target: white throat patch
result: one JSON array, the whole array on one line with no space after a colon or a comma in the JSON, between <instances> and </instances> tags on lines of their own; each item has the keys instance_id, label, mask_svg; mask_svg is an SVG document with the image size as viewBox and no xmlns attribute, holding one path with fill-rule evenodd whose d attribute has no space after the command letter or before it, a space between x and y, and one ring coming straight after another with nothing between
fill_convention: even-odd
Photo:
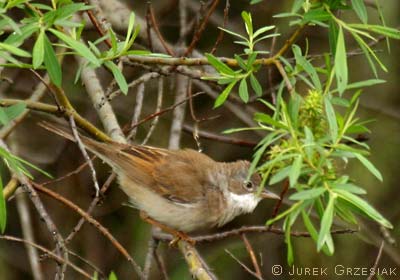
<instances>
[{"instance_id":1,"label":"white throat patch","mask_svg":"<svg viewBox=\"0 0 400 280\"><path fill-rule=\"evenodd\" d=\"M218 226L222 226L230 221L240 214L249 213L253 211L261 199L262 198L257 196L252 193L240 195L232 193L233 192L228 192L226 197L227 207L224 214L219 221Z\"/></svg>"}]
</instances>

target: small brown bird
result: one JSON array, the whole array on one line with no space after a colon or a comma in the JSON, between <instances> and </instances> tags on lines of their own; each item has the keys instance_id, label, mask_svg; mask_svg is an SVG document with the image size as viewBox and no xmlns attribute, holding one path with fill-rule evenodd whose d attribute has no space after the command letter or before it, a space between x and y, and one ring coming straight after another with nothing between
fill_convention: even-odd
<instances>
[{"instance_id":1,"label":"small brown bird","mask_svg":"<svg viewBox=\"0 0 400 280\"><path fill-rule=\"evenodd\" d=\"M113 142L100 142L82 136L80 137L86 148L112 167L118 176L120 186L130 199L134 206L141 210L152 220L163 228L183 232L190 232L202 229L222 226L241 214L252 212L262 198L280 199L277 195L264 189L259 196L257 192L261 179L258 174L251 175L250 180L246 180L250 163L242 160L228 163L215 161L206 155L191 149L177 150L176 151L146 146L130 145ZM48 123L40 123L41 126L65 138L75 141L71 133Z\"/></svg>"}]
</instances>

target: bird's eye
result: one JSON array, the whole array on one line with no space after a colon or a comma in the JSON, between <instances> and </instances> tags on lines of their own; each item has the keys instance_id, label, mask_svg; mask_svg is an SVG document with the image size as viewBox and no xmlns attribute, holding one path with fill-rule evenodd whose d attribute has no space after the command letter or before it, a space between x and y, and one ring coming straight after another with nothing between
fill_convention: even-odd
<instances>
[{"instance_id":1,"label":"bird's eye","mask_svg":"<svg viewBox=\"0 0 400 280\"><path fill-rule=\"evenodd\" d=\"M253 183L250 181L245 181L243 185L245 189L250 190L254 189L253 188Z\"/></svg>"}]
</instances>

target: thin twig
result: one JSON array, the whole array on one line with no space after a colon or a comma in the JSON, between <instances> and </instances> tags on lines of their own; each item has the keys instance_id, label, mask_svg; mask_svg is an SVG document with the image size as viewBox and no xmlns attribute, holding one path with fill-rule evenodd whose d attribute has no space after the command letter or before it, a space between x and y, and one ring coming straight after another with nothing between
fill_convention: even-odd
<instances>
[{"instance_id":1,"label":"thin twig","mask_svg":"<svg viewBox=\"0 0 400 280\"><path fill-rule=\"evenodd\" d=\"M199 243L202 242L211 242L224 239L235 236L238 236L243 233L270 233L278 235L284 235L285 231L282 229L273 227L269 228L265 226L243 226L243 227L222 232L207 235L195 236L190 238ZM169 234L163 233L155 233L154 237L163 241L169 241L173 240L173 236ZM358 232L358 230L350 229L341 229L339 230L332 230L331 233L332 235L337 234L350 234ZM311 236L309 232L297 231L291 231L291 237L309 237Z\"/></svg>"},{"instance_id":2,"label":"thin twig","mask_svg":"<svg viewBox=\"0 0 400 280\"><path fill-rule=\"evenodd\" d=\"M378 253L373 266L371 270L369 271L376 271L377 268L382 255L383 250L385 243L385 242L386 241L382 240L381 245L380 245ZM368 280L372 280L374 276L373 272L372 274L371 272L367 279Z\"/></svg>"},{"instance_id":3,"label":"thin twig","mask_svg":"<svg viewBox=\"0 0 400 280\"><path fill-rule=\"evenodd\" d=\"M84 263L88 266L93 269L93 271L97 272L99 276L101 276L102 279L107 279L107 277L104 272L99 269L98 267L88 260L84 258L80 255L70 250L68 251L70 255L78 259Z\"/></svg>"},{"instance_id":4,"label":"thin twig","mask_svg":"<svg viewBox=\"0 0 400 280\"><path fill-rule=\"evenodd\" d=\"M276 217L280 208L282 205L283 199L287 192L289 188L289 181L287 180L285 180L283 184L283 188L280 194L280 198L277 202L273 210L271 217L271 219Z\"/></svg>"},{"instance_id":5,"label":"thin twig","mask_svg":"<svg viewBox=\"0 0 400 280\"><path fill-rule=\"evenodd\" d=\"M226 28L227 23L228 19L230 5L230 1L228 0L226 0L226 2L224 10L223 21L222 28ZM218 46L222 40L225 32L222 30L220 30L218 36L210 53L213 54L216 52Z\"/></svg>"},{"instance_id":6,"label":"thin twig","mask_svg":"<svg viewBox=\"0 0 400 280\"><path fill-rule=\"evenodd\" d=\"M156 250L154 253L154 257L157 264L157 266L164 280L169 280L168 274L167 272L165 263L163 257L160 255L159 250Z\"/></svg>"},{"instance_id":7,"label":"thin twig","mask_svg":"<svg viewBox=\"0 0 400 280\"><path fill-rule=\"evenodd\" d=\"M250 274L256 278L260 280L264 280L263 279L248 267L235 256L229 251L230 250L225 249L225 252L230 256L243 268Z\"/></svg>"},{"instance_id":8,"label":"thin twig","mask_svg":"<svg viewBox=\"0 0 400 280\"><path fill-rule=\"evenodd\" d=\"M145 87L144 83L142 83L137 87L136 100L133 116L131 122L131 126L132 126L138 122L140 115L142 110L143 104L144 95ZM136 137L137 127L134 127L129 133L127 137L126 137L129 141L129 139L133 139Z\"/></svg>"},{"instance_id":9,"label":"thin twig","mask_svg":"<svg viewBox=\"0 0 400 280\"><path fill-rule=\"evenodd\" d=\"M35 238L33 228L31 213L29 210L27 198L25 193L19 192L16 196L16 204L21 223L21 226L24 239L32 243L35 243ZM36 248L25 243L25 245L27 252L29 262L31 267L33 279L38 280L44 279L43 273L41 267L39 263L39 256Z\"/></svg>"},{"instance_id":10,"label":"thin twig","mask_svg":"<svg viewBox=\"0 0 400 280\"><path fill-rule=\"evenodd\" d=\"M28 179L23 173L18 173L11 171L21 184L22 188L27 192L39 215L41 219L45 224L56 245L56 253L61 259L61 255L67 262L68 260L68 252L65 246L65 243L63 238L59 232L55 224L48 213L37 193ZM54 279L64 279L64 274L66 267L66 262L57 265L57 272ZM0 146L9 151L7 146L2 139L0 142Z\"/></svg>"},{"instance_id":11,"label":"thin twig","mask_svg":"<svg viewBox=\"0 0 400 280\"><path fill-rule=\"evenodd\" d=\"M155 16L154 11L152 5L150 0L148 8L150 21L155 32L158 38L165 50L169 55L174 56L174 52L168 45L162 35L159 29Z\"/></svg>"},{"instance_id":12,"label":"thin twig","mask_svg":"<svg viewBox=\"0 0 400 280\"><path fill-rule=\"evenodd\" d=\"M161 109L163 97L164 87L164 79L163 77L159 77L158 83L157 100L155 112L162 110ZM151 124L148 132L142 143L142 145L146 145L150 138L157 125L159 120L159 116L156 116L153 120Z\"/></svg>"},{"instance_id":13,"label":"thin twig","mask_svg":"<svg viewBox=\"0 0 400 280\"><path fill-rule=\"evenodd\" d=\"M62 263L70 267L78 273L87 278L88 279L93 279L93 277L83 270L77 266L65 259L59 256L51 251L40 245L31 242L17 237L6 235L0 235L0 239L16 242L23 243L36 248L37 249L43 252L47 255L51 257L53 259L58 263Z\"/></svg>"},{"instance_id":14,"label":"thin twig","mask_svg":"<svg viewBox=\"0 0 400 280\"><path fill-rule=\"evenodd\" d=\"M205 28L208 22L210 17L215 10L219 2L219 0L213 0L212 4L211 4L209 9L207 12L207 13L199 27L196 31L193 37L191 42L186 50L183 55L185 57L192 52L196 45L200 39Z\"/></svg>"},{"instance_id":15,"label":"thin twig","mask_svg":"<svg viewBox=\"0 0 400 280\"><path fill-rule=\"evenodd\" d=\"M112 173L107 179L103 185L100 190L100 196L94 198L91 202L86 212L89 216L93 211L95 207L95 206L99 204L105 193L108 189L113 181L116 177L116 173ZM81 217L81 218L72 230L65 240L66 244L67 244L74 238L81 228L85 222L86 221L84 217Z\"/></svg>"},{"instance_id":16,"label":"thin twig","mask_svg":"<svg viewBox=\"0 0 400 280\"><path fill-rule=\"evenodd\" d=\"M248 252L254 268L255 270L255 274L259 277L257 278L262 279L262 273L256 256L250 242L249 241L245 233L242 233L240 236L242 240L245 245L246 249Z\"/></svg>"},{"instance_id":17,"label":"thin twig","mask_svg":"<svg viewBox=\"0 0 400 280\"><path fill-rule=\"evenodd\" d=\"M70 124L72 131L72 133L81 152L90 169L93 182L96 192L96 198L99 194L99 189L100 191L99 185L97 180L96 171L90 158L83 143L80 138L74 119L71 115L70 117Z\"/></svg>"},{"instance_id":18,"label":"thin twig","mask_svg":"<svg viewBox=\"0 0 400 280\"><path fill-rule=\"evenodd\" d=\"M255 147L258 143L254 142L237 138L225 136L211 132L203 130L198 130L197 135L201 138L207 139L219 142L235 145L249 147ZM193 133L194 129L191 125L184 124L183 129L186 132Z\"/></svg>"},{"instance_id":19,"label":"thin twig","mask_svg":"<svg viewBox=\"0 0 400 280\"><path fill-rule=\"evenodd\" d=\"M150 270L152 266L154 256L158 243L155 239L151 237L149 240L148 244L148 248L143 269L143 277L145 280L149 279L150 274Z\"/></svg>"},{"instance_id":20,"label":"thin twig","mask_svg":"<svg viewBox=\"0 0 400 280\"><path fill-rule=\"evenodd\" d=\"M33 183L34 188L44 194L60 202L66 206L73 210L77 213L102 233L113 245L132 265L137 274L142 278L142 271L139 265L135 261L121 244L113 237L111 233L96 220L75 204L69 200L47 188L44 187L39 184Z\"/></svg>"}]
</instances>

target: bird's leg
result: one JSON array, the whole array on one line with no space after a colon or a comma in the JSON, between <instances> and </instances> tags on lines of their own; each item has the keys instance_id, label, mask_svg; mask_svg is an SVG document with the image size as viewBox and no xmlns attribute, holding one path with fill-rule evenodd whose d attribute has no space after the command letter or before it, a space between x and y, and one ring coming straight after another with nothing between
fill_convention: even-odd
<instances>
[{"instance_id":1,"label":"bird's leg","mask_svg":"<svg viewBox=\"0 0 400 280\"><path fill-rule=\"evenodd\" d=\"M174 238L169 244L170 246L174 246L180 240L186 241L192 245L194 245L196 241L189 236L185 233L181 231L178 231L155 220L148 216L145 212L141 211L140 212L140 217L146 222L160 228L162 230L174 236Z\"/></svg>"}]
</instances>

